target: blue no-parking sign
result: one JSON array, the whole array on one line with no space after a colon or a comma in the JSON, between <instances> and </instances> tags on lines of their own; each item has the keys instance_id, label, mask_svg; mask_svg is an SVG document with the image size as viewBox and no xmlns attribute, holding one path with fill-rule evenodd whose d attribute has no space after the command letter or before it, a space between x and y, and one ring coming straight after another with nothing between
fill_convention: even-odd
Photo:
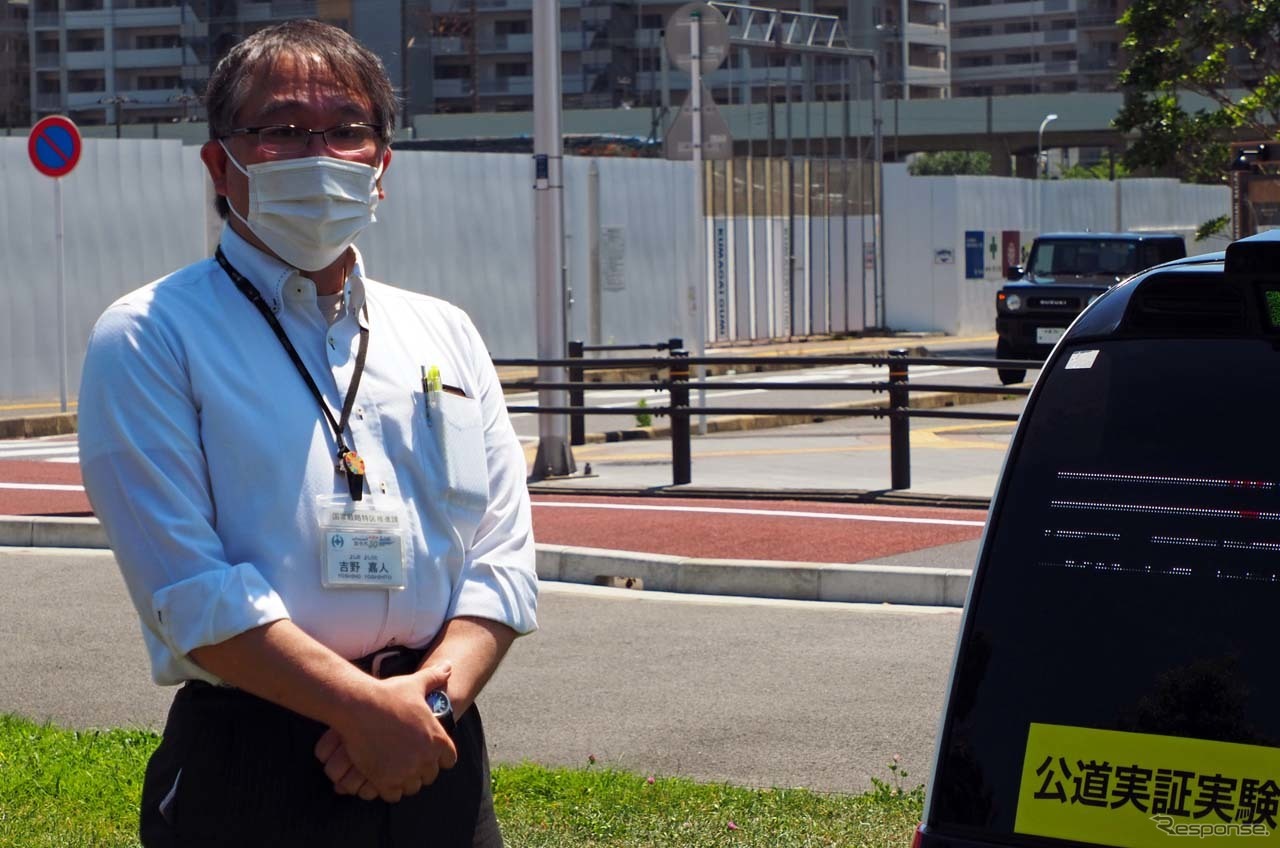
<instances>
[{"instance_id":1,"label":"blue no-parking sign","mask_svg":"<svg viewBox=\"0 0 1280 848\"><path fill-rule=\"evenodd\" d=\"M82 147L81 137L77 127L70 119L60 116L49 116L38 121L32 129L28 144L29 157L37 170L44 175L56 178L64 176L74 169L80 158Z\"/></svg>"}]
</instances>

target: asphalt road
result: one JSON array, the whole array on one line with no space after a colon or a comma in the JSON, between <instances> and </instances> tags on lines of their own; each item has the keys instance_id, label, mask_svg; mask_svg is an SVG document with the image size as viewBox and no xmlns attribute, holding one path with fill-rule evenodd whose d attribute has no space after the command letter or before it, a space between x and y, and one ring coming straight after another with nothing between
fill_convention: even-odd
<instances>
[{"instance_id":1,"label":"asphalt road","mask_svg":"<svg viewBox=\"0 0 1280 848\"><path fill-rule=\"evenodd\" d=\"M581 766L593 754L600 764L648 774L677 775L757 786L802 786L825 791L862 791L873 776L886 779L893 754L900 754L911 783L925 780L960 617L959 610L676 596L544 583L538 633L519 641L481 699L494 760ZM136 618L108 552L0 549L0 571L9 579L0 599L0 710L73 727L161 726L171 691L152 686Z\"/></svg>"}]
</instances>

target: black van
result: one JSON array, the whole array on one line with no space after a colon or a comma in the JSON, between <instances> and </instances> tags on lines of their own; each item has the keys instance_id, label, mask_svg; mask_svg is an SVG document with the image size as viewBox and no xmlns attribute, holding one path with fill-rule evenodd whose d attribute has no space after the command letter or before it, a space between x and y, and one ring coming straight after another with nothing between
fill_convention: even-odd
<instances>
[{"instance_id":1,"label":"black van","mask_svg":"<svg viewBox=\"0 0 1280 848\"><path fill-rule=\"evenodd\" d=\"M1078 314L1111 286L1145 269L1187 256L1185 242L1181 235L1169 233L1051 233L1035 238L1025 267L1017 265L1005 270L1009 281L996 295L997 359L1044 359ZM998 374L1004 384L1019 382L1026 376L1023 369L1001 369Z\"/></svg>"},{"instance_id":2,"label":"black van","mask_svg":"<svg viewBox=\"0 0 1280 848\"><path fill-rule=\"evenodd\" d=\"M1013 437L989 515L963 618L917 848L986 848L990 846L1256 846L1280 840L1280 546L1280 231L1235 242L1224 254L1196 257L1149 270L1106 293L1075 322L1041 371Z\"/></svg>"}]
</instances>

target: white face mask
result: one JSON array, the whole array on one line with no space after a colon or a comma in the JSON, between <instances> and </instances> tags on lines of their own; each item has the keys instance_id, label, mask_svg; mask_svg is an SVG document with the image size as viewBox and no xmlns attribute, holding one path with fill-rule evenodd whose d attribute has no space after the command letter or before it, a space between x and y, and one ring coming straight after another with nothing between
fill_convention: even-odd
<instances>
[{"instance_id":1,"label":"white face mask","mask_svg":"<svg viewBox=\"0 0 1280 848\"><path fill-rule=\"evenodd\" d=\"M327 267L340 257L366 227L376 219L374 212L378 202L377 182L382 170L361 163L321 156L263 162L244 167L227 151L228 160L249 179L249 206L247 218L242 216L231 206L231 212L285 262L304 271L316 271Z\"/></svg>"}]
</instances>

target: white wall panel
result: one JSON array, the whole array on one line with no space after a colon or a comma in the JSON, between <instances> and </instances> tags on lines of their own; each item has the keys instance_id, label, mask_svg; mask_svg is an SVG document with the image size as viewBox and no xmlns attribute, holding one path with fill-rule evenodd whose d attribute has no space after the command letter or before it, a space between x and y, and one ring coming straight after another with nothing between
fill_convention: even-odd
<instances>
[{"instance_id":1,"label":"white wall panel","mask_svg":"<svg viewBox=\"0 0 1280 848\"><path fill-rule=\"evenodd\" d=\"M205 199L198 150L175 141L87 139L79 166L62 181L68 353L67 364L69 391L75 396L88 333L100 312L119 296L204 255ZM59 393L53 180L38 174L28 162L25 138L0 138L0 250L6 273L0 288L0 399L53 398Z\"/></svg>"},{"instance_id":2,"label":"white wall panel","mask_svg":"<svg viewBox=\"0 0 1280 848\"><path fill-rule=\"evenodd\" d=\"M1038 232L1067 231L1173 231L1185 236L1189 254L1223 248L1224 239L1196 243L1192 236L1199 224L1229 212L1229 191L1224 187L1183 185L1173 180L1156 179L1113 182L1093 180L1041 181L991 177L909 177L903 164L885 167L886 273L886 322L894 330L937 331L955 334L988 333L994 331L994 297L1002 282L1003 256L993 262L986 248L994 237L999 247L1002 231L1021 231L1024 244ZM984 271L982 279L965 279L965 232L980 231L984 234ZM951 263L941 263L939 251L951 251Z\"/></svg>"}]
</instances>

